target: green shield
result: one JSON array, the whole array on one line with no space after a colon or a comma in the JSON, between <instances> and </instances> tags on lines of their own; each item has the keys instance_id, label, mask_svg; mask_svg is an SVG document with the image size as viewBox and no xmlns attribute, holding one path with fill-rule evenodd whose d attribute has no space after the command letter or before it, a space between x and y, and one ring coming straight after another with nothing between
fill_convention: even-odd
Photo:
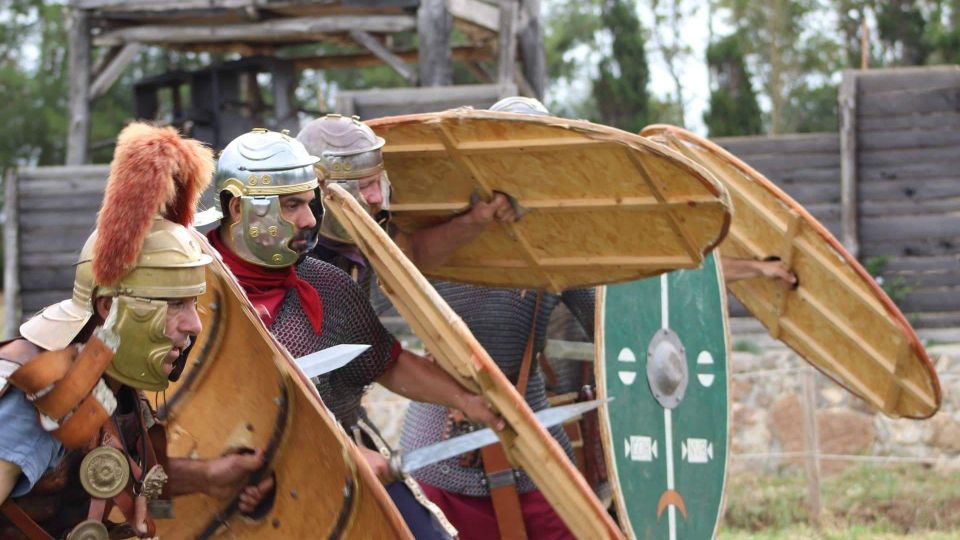
<instances>
[{"instance_id":1,"label":"green shield","mask_svg":"<svg viewBox=\"0 0 960 540\"><path fill-rule=\"evenodd\" d=\"M598 299L599 320L597 378L600 397L616 398L601 413L605 452L621 526L634 538L705 539L714 537L722 505L728 449L728 364L729 344L724 283L714 255L709 255L700 269L677 271L657 277L599 289Z\"/></svg>"}]
</instances>

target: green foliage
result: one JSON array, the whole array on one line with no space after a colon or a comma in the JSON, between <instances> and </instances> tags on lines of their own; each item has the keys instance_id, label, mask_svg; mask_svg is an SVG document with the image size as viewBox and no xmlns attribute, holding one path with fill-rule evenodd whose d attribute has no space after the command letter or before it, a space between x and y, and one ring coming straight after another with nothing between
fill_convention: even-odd
<instances>
[{"instance_id":1,"label":"green foliage","mask_svg":"<svg viewBox=\"0 0 960 540\"><path fill-rule=\"evenodd\" d=\"M891 257L887 256L881 256L867 258L864 262L864 267L871 276L874 276L877 282L886 293L899 306L914 289L913 285L905 278L899 275L892 278L885 276L886 270Z\"/></svg>"},{"instance_id":2,"label":"green foliage","mask_svg":"<svg viewBox=\"0 0 960 540\"><path fill-rule=\"evenodd\" d=\"M894 465L893 464L853 466L837 475L823 477L821 481L822 528L810 529L805 509L806 479L802 472L792 470L764 475L746 473L729 476L726 509L719 538L865 538L900 538L902 534L914 538L940 539L955 538L960 530L960 483L960 473L938 471L919 464Z\"/></svg>"},{"instance_id":3,"label":"green foliage","mask_svg":"<svg viewBox=\"0 0 960 540\"><path fill-rule=\"evenodd\" d=\"M601 60L598 67L599 74L593 85L593 95L596 101L600 122L631 132L637 132L649 123L649 99L647 88L649 73L646 59L644 34L638 18L633 0L606 0L602 9L601 22L612 38L612 55Z\"/></svg>"},{"instance_id":4,"label":"green foliage","mask_svg":"<svg viewBox=\"0 0 960 540\"><path fill-rule=\"evenodd\" d=\"M754 342L750 340L745 340L741 339L734 342L731 350L738 352L745 352L750 353L756 355L760 355L763 351L761 347Z\"/></svg>"},{"instance_id":5,"label":"green foliage","mask_svg":"<svg viewBox=\"0 0 960 540\"><path fill-rule=\"evenodd\" d=\"M733 34L709 45L707 51L707 62L716 86L711 92L709 109L704 114L704 121L708 128L710 137L759 134L762 129L762 115L753 89L742 46L740 34Z\"/></svg>"}]
</instances>

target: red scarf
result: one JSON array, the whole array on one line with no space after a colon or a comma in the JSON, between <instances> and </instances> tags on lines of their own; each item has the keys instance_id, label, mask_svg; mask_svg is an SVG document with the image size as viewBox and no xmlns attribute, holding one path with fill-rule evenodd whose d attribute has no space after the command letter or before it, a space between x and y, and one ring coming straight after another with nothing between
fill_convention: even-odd
<instances>
[{"instance_id":1,"label":"red scarf","mask_svg":"<svg viewBox=\"0 0 960 540\"><path fill-rule=\"evenodd\" d=\"M272 325L287 293L291 288L295 288L305 312L316 334L320 335L323 321L323 312L322 301L315 287L298 276L294 266L278 269L265 268L243 260L224 244L219 235L219 229L213 229L206 234L211 244L221 255L225 263L235 275L263 321L268 327Z\"/></svg>"}]
</instances>

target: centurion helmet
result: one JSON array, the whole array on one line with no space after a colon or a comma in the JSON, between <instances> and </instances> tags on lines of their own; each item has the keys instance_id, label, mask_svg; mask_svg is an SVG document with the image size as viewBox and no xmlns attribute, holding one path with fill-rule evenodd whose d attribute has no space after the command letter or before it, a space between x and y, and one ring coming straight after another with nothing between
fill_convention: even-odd
<instances>
[{"instance_id":1,"label":"centurion helmet","mask_svg":"<svg viewBox=\"0 0 960 540\"><path fill-rule=\"evenodd\" d=\"M289 267L298 261L302 253L291 249L290 244L298 232L296 226L281 215L280 196L314 190L317 198L310 204L318 225L308 233L306 252L315 246L322 215L317 166L320 159L307 151L301 143L285 134L262 129L255 129L230 142L219 156L215 177L215 206L221 217L226 213L224 192L240 199L240 218L228 226L229 238L224 238L242 260L261 266L273 268Z\"/></svg>"},{"instance_id":2,"label":"centurion helmet","mask_svg":"<svg viewBox=\"0 0 960 540\"><path fill-rule=\"evenodd\" d=\"M361 182L378 181L383 201L381 205L382 210L389 210L390 186L383 162L382 151L385 141L357 118L331 114L312 121L300 131L297 138L311 154L319 156L326 182L335 182L354 196L367 211L372 210L362 196ZM321 223L320 234L333 240L349 243L353 241L331 212L326 212Z\"/></svg>"},{"instance_id":3,"label":"centurion helmet","mask_svg":"<svg viewBox=\"0 0 960 540\"><path fill-rule=\"evenodd\" d=\"M96 229L83 246L77 265L72 298L48 307L20 327L21 336L48 350L62 350L76 339L93 315L96 298L113 297L108 318L97 335L106 336L115 354L105 372L123 384L145 390L162 390L183 371L189 347L182 350L170 376L165 373L163 363L175 344L165 334L168 300L197 297L205 291L205 266L213 260L202 251L195 235L186 228L192 221L199 195L210 181L213 170L212 152L197 141L182 139L175 130L136 123L129 126L120 133Z\"/></svg>"}]
</instances>

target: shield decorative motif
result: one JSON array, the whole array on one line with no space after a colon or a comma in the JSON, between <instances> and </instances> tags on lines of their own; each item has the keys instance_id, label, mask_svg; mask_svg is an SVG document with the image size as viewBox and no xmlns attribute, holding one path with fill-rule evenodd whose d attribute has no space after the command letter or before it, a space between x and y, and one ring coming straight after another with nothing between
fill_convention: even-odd
<instances>
[{"instance_id":1,"label":"shield decorative motif","mask_svg":"<svg viewBox=\"0 0 960 540\"><path fill-rule=\"evenodd\" d=\"M621 526L634 538L705 539L714 537L722 505L728 452L728 369L729 341L724 282L714 254L710 254L700 269L677 271L652 278L598 289L597 374L599 398L615 397L600 413L608 467Z\"/></svg>"}]
</instances>

